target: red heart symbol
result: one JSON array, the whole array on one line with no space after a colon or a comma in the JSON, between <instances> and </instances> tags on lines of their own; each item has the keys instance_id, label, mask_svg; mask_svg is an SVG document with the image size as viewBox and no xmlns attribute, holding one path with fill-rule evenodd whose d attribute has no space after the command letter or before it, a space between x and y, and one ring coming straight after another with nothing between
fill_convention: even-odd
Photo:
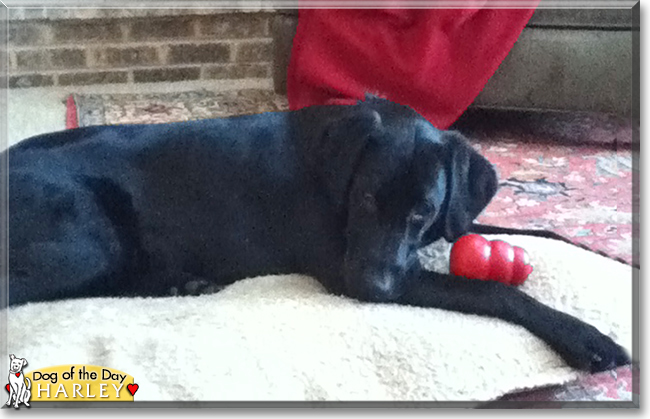
<instances>
[{"instance_id":1,"label":"red heart symbol","mask_svg":"<svg viewBox=\"0 0 650 419\"><path fill-rule=\"evenodd\" d=\"M128 384L127 387L128 391L134 396L134 395L137 391L139 387L139 385L137 384Z\"/></svg>"},{"instance_id":2,"label":"red heart symbol","mask_svg":"<svg viewBox=\"0 0 650 419\"><path fill-rule=\"evenodd\" d=\"M19 377L21 373L16 373L15 375L17 376L15 377Z\"/></svg>"},{"instance_id":3,"label":"red heart symbol","mask_svg":"<svg viewBox=\"0 0 650 419\"><path fill-rule=\"evenodd\" d=\"M8 392L10 392L10 384L6 384L6 385L5 387Z\"/></svg>"}]
</instances>

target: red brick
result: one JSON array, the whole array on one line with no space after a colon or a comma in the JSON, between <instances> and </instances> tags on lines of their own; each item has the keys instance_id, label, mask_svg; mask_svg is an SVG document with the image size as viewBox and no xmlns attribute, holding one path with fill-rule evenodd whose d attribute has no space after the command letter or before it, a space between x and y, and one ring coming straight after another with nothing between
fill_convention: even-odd
<instances>
[{"instance_id":1,"label":"red brick","mask_svg":"<svg viewBox=\"0 0 650 419\"><path fill-rule=\"evenodd\" d=\"M259 15L246 13L234 15L230 14L210 16L204 16L199 19L200 29L200 36L215 39L231 39L254 38L265 37L269 36L268 26L269 26L268 16Z\"/></svg>"},{"instance_id":2,"label":"red brick","mask_svg":"<svg viewBox=\"0 0 650 419\"><path fill-rule=\"evenodd\" d=\"M247 42L237 45L236 62L267 62L272 60L272 44L269 42Z\"/></svg>"},{"instance_id":3,"label":"red brick","mask_svg":"<svg viewBox=\"0 0 650 419\"><path fill-rule=\"evenodd\" d=\"M253 64L227 64L209 67L205 71L205 77L211 79L232 79L255 78L265 78L269 76L269 64L264 64L255 63Z\"/></svg>"},{"instance_id":4,"label":"red brick","mask_svg":"<svg viewBox=\"0 0 650 419\"><path fill-rule=\"evenodd\" d=\"M122 40L122 30L118 21L89 20L76 22L67 20L55 22L52 27L52 40L56 43L77 43L100 42L118 42Z\"/></svg>"},{"instance_id":5,"label":"red brick","mask_svg":"<svg viewBox=\"0 0 650 419\"><path fill-rule=\"evenodd\" d=\"M60 74L58 80L58 84L63 86L72 85L81 85L102 84L125 83L128 81L128 73L124 71L118 72L92 72L74 73Z\"/></svg>"},{"instance_id":6,"label":"red brick","mask_svg":"<svg viewBox=\"0 0 650 419\"><path fill-rule=\"evenodd\" d=\"M9 82L9 88L25 88L30 87L49 86L53 86L53 77L49 75L30 74L28 75L22 75L14 76L10 77Z\"/></svg>"},{"instance_id":7,"label":"red brick","mask_svg":"<svg viewBox=\"0 0 650 419\"><path fill-rule=\"evenodd\" d=\"M193 44L171 45L169 51L167 62L170 64L207 63L227 62L230 58L230 45L218 43L220 44Z\"/></svg>"},{"instance_id":8,"label":"red brick","mask_svg":"<svg viewBox=\"0 0 650 419\"><path fill-rule=\"evenodd\" d=\"M42 44L47 43L47 29L45 25L34 23L16 22L10 21L8 27L8 42L9 46L41 45Z\"/></svg>"},{"instance_id":9,"label":"red brick","mask_svg":"<svg viewBox=\"0 0 650 419\"><path fill-rule=\"evenodd\" d=\"M92 52L94 67L118 67L141 66L158 65L162 64L157 49L153 47L132 47L130 48L113 48L97 49Z\"/></svg>"},{"instance_id":10,"label":"red brick","mask_svg":"<svg viewBox=\"0 0 650 419\"><path fill-rule=\"evenodd\" d=\"M50 50L50 63L53 68L61 68L65 69L74 68L81 68L86 67L86 51L78 49L57 49L55 50Z\"/></svg>"},{"instance_id":11,"label":"red brick","mask_svg":"<svg viewBox=\"0 0 650 419\"><path fill-rule=\"evenodd\" d=\"M33 70L46 69L50 68L49 55L46 51L42 50L33 51L15 51L15 65L18 70L30 71Z\"/></svg>"},{"instance_id":12,"label":"red brick","mask_svg":"<svg viewBox=\"0 0 650 419\"><path fill-rule=\"evenodd\" d=\"M156 69L136 70L133 72L134 76L134 80L136 83L155 82L168 82L190 80L195 80L199 78L200 70L198 67L185 67L183 68L168 68Z\"/></svg>"},{"instance_id":13,"label":"red brick","mask_svg":"<svg viewBox=\"0 0 650 419\"><path fill-rule=\"evenodd\" d=\"M180 18L163 18L161 19L147 19L139 20L130 23L130 33L129 37L131 41L166 39L184 39L193 37L194 33L194 20L189 18L184 19Z\"/></svg>"},{"instance_id":14,"label":"red brick","mask_svg":"<svg viewBox=\"0 0 650 419\"><path fill-rule=\"evenodd\" d=\"M43 70L65 68L82 68L86 66L86 56L84 50L76 49L55 49L51 50L43 50L15 51L15 65L17 69L29 71L36 70Z\"/></svg>"}]
</instances>

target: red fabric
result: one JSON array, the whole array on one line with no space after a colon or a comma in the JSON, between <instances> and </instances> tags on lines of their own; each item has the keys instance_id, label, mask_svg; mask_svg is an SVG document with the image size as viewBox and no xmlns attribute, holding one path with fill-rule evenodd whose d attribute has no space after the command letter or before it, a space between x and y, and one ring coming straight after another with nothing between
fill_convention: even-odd
<instances>
[{"instance_id":1,"label":"red fabric","mask_svg":"<svg viewBox=\"0 0 650 419\"><path fill-rule=\"evenodd\" d=\"M371 93L414 108L438 128L445 129L455 121L475 99L506 56L533 13L532 9L382 9L360 10L301 9L288 72L288 96L290 108L297 109L307 106L338 103L353 103Z\"/></svg>"},{"instance_id":2,"label":"red fabric","mask_svg":"<svg viewBox=\"0 0 650 419\"><path fill-rule=\"evenodd\" d=\"M69 95L66 102L66 128L69 129L78 128L79 126L77 111L77 107L73 95Z\"/></svg>"}]
</instances>

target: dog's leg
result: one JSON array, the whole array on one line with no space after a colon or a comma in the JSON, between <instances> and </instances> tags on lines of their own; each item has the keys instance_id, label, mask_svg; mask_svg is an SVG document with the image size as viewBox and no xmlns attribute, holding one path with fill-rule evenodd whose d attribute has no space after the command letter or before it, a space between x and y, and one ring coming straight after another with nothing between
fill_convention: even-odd
<instances>
[{"instance_id":1,"label":"dog's leg","mask_svg":"<svg viewBox=\"0 0 650 419\"><path fill-rule=\"evenodd\" d=\"M137 280L135 284L131 284L129 295L146 296L181 296L198 295L215 293L221 290L224 286L215 283L205 278L196 276L185 272L174 270L163 270L146 274Z\"/></svg>"},{"instance_id":2,"label":"dog's leg","mask_svg":"<svg viewBox=\"0 0 650 419\"><path fill-rule=\"evenodd\" d=\"M110 294L113 284L106 280L99 280L108 275L102 275L105 271L109 271L111 259L101 241L94 238L81 236L75 242L71 237L66 241L53 241L33 244L16 259L28 268L24 274L9 275L9 305L16 305L34 301L44 301L65 298L87 297Z\"/></svg>"},{"instance_id":3,"label":"dog's leg","mask_svg":"<svg viewBox=\"0 0 650 419\"><path fill-rule=\"evenodd\" d=\"M6 403L7 406L10 406L12 402L13 397L15 394L15 392L13 384L10 383L9 386L10 386L9 391L9 397L7 402Z\"/></svg>"},{"instance_id":4,"label":"dog's leg","mask_svg":"<svg viewBox=\"0 0 650 419\"><path fill-rule=\"evenodd\" d=\"M26 385L24 392L23 400L23 404L27 407L30 407L29 401L31 396L31 392Z\"/></svg>"},{"instance_id":5,"label":"dog's leg","mask_svg":"<svg viewBox=\"0 0 650 419\"><path fill-rule=\"evenodd\" d=\"M30 391L28 390L26 382L23 382L22 389L21 387L20 394L20 398L18 402L19 404L21 403L25 405L26 407L30 407L29 406Z\"/></svg>"},{"instance_id":6,"label":"dog's leg","mask_svg":"<svg viewBox=\"0 0 650 419\"><path fill-rule=\"evenodd\" d=\"M624 349L593 327L572 316L553 309L539 302L516 288L494 281L485 281L473 280L421 270L419 281L397 301L402 304L443 309L470 314L493 317L521 326L544 341L553 349L572 367L593 372L608 370L617 366L629 364L630 360Z\"/></svg>"},{"instance_id":7,"label":"dog's leg","mask_svg":"<svg viewBox=\"0 0 650 419\"><path fill-rule=\"evenodd\" d=\"M20 383L15 383L15 385L11 385L12 392L12 396L14 408L18 409L19 407Z\"/></svg>"}]
</instances>

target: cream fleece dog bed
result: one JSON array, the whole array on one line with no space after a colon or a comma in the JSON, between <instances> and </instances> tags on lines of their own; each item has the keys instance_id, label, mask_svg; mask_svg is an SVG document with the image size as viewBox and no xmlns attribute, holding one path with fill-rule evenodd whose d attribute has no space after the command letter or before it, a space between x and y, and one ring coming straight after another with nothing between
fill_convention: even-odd
<instances>
[{"instance_id":1,"label":"cream fleece dog bed","mask_svg":"<svg viewBox=\"0 0 650 419\"><path fill-rule=\"evenodd\" d=\"M91 364L118 369L132 375L140 386L135 400L419 400L451 401L490 400L517 389L565 382L579 376L542 342L520 327L498 320L440 310L384 304L367 304L327 294L318 282L308 277L287 274L242 280L213 295L148 299L94 299L32 304L8 310L9 352L28 359L28 370L63 364ZM535 269L522 289L539 300L589 322L630 351L632 311L632 274L631 267L563 243L525 236L487 237L504 239L527 250ZM432 248L422 256L429 263Z\"/></svg>"}]
</instances>

